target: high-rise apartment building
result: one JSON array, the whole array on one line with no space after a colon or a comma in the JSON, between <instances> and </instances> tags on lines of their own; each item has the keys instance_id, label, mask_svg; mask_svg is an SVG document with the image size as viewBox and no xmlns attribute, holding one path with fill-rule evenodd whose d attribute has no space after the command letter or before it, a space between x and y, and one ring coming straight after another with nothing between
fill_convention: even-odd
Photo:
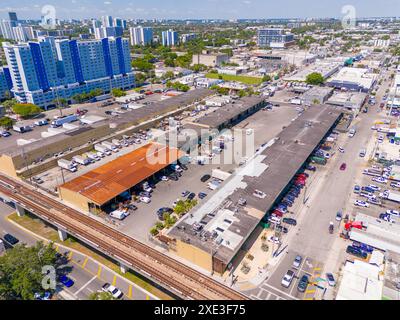
<instances>
[{"instance_id":1,"label":"high-rise apartment building","mask_svg":"<svg viewBox=\"0 0 400 320\"><path fill-rule=\"evenodd\" d=\"M98 39L102 39L108 37L122 37L123 35L123 28L121 27L101 27L99 28L95 28L94 30L95 38Z\"/></svg>"},{"instance_id":2,"label":"high-rise apartment building","mask_svg":"<svg viewBox=\"0 0 400 320\"><path fill-rule=\"evenodd\" d=\"M101 22L103 27L113 27L114 25L114 21L112 16L102 16L101 18Z\"/></svg>"},{"instance_id":3,"label":"high-rise apartment building","mask_svg":"<svg viewBox=\"0 0 400 320\"><path fill-rule=\"evenodd\" d=\"M106 92L110 92L112 88L128 89L134 87L134 75L131 69L130 51L128 39L118 38L107 38L89 41L81 41L64 39L60 40L46 37L37 42L24 43L15 45L8 43L2 43L10 70L13 86L12 90L17 100L23 103L33 103L45 108L54 104L54 100L59 96L70 101L74 95L88 92L98 88Z\"/></svg>"},{"instance_id":4,"label":"high-rise apartment building","mask_svg":"<svg viewBox=\"0 0 400 320\"><path fill-rule=\"evenodd\" d=\"M170 29L170 30L162 32L162 45L165 46L174 46L178 44L178 39L179 41L178 34L178 33Z\"/></svg>"},{"instance_id":5,"label":"high-rise apartment building","mask_svg":"<svg viewBox=\"0 0 400 320\"><path fill-rule=\"evenodd\" d=\"M0 68L0 100L2 100L6 98L7 92L10 93L11 93L12 85L12 81L9 69L8 67L4 67Z\"/></svg>"},{"instance_id":6,"label":"high-rise apartment building","mask_svg":"<svg viewBox=\"0 0 400 320\"><path fill-rule=\"evenodd\" d=\"M133 27L135 28L130 28L130 34L131 44L134 45L141 45L143 46L151 44L153 40L153 29L150 27Z\"/></svg>"}]
</instances>

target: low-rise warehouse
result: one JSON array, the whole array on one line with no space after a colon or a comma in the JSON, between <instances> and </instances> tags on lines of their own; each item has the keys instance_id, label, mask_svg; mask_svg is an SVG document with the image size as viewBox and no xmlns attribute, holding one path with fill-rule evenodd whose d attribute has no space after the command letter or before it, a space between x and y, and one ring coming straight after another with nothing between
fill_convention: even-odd
<instances>
[{"instance_id":1,"label":"low-rise warehouse","mask_svg":"<svg viewBox=\"0 0 400 320\"><path fill-rule=\"evenodd\" d=\"M97 122L90 125L85 125L73 130L67 131L56 135L41 139L23 146L7 147L0 148L0 171L11 176L27 176L34 175L55 166L58 160L52 156L64 151L64 157L70 160L74 155L81 154L90 150L92 146L91 142L113 138L113 135L124 130L129 130L123 134L130 134L129 128L137 126L132 132L142 129L150 128L154 124L150 121L156 117L161 117L172 112L178 112L182 108L199 101L211 95L212 91L205 89L197 89L181 95L159 102L148 105L144 107L107 120ZM73 153L66 155L69 149L81 148ZM142 123L148 121L147 127L143 126L139 127Z\"/></svg>"},{"instance_id":2,"label":"low-rise warehouse","mask_svg":"<svg viewBox=\"0 0 400 320\"><path fill-rule=\"evenodd\" d=\"M218 192L196 211L188 217L183 218L168 234L170 238L170 250L178 255L211 272L224 273L243 245L254 231L263 218L280 198L296 174L304 165L323 139L328 135L341 118L341 113L326 106L316 106L307 110L296 120L284 129L272 145L268 144L260 149L259 153L240 170L234 174Z\"/></svg>"},{"instance_id":3,"label":"low-rise warehouse","mask_svg":"<svg viewBox=\"0 0 400 320\"><path fill-rule=\"evenodd\" d=\"M135 186L159 172L167 167L171 164L176 163L184 154L177 149L168 147L160 144L151 143L123 156L64 184L59 187L59 194L62 199L79 208L85 211L89 211L100 210L111 201L127 191L130 193Z\"/></svg>"}]
</instances>

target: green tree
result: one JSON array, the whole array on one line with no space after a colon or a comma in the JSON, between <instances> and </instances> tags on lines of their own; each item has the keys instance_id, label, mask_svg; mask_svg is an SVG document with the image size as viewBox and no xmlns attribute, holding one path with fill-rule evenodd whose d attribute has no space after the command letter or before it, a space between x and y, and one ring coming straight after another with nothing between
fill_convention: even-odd
<instances>
[{"instance_id":1,"label":"green tree","mask_svg":"<svg viewBox=\"0 0 400 320\"><path fill-rule=\"evenodd\" d=\"M174 77L175 76L173 71L168 71L161 77L166 80L167 79L173 79Z\"/></svg>"},{"instance_id":2,"label":"green tree","mask_svg":"<svg viewBox=\"0 0 400 320\"><path fill-rule=\"evenodd\" d=\"M11 112L13 107L14 107L14 105L18 103L16 99L9 99L11 100L7 100L2 103L5 108L8 111L6 112Z\"/></svg>"},{"instance_id":3,"label":"green tree","mask_svg":"<svg viewBox=\"0 0 400 320\"><path fill-rule=\"evenodd\" d=\"M155 68L154 64L150 63L148 60L144 59L137 59L133 61L132 62L132 67L138 71L147 72L154 69Z\"/></svg>"},{"instance_id":4,"label":"green tree","mask_svg":"<svg viewBox=\"0 0 400 320\"><path fill-rule=\"evenodd\" d=\"M197 73L198 72L204 71L207 70L207 66L206 66L203 64L196 64L192 66L192 70Z\"/></svg>"},{"instance_id":5,"label":"green tree","mask_svg":"<svg viewBox=\"0 0 400 320\"><path fill-rule=\"evenodd\" d=\"M23 104L17 103L12 107L12 111L23 118L28 118L41 113L42 111L42 109L36 105L32 104Z\"/></svg>"},{"instance_id":6,"label":"green tree","mask_svg":"<svg viewBox=\"0 0 400 320\"><path fill-rule=\"evenodd\" d=\"M66 99L62 98L57 98L53 100L52 103L56 105L57 109L59 109L61 117L63 115L62 113L62 109L67 107L68 105L68 101Z\"/></svg>"},{"instance_id":7,"label":"green tree","mask_svg":"<svg viewBox=\"0 0 400 320\"><path fill-rule=\"evenodd\" d=\"M112 294L108 292L95 292L89 295L89 297L90 300L116 300L118 299L114 298Z\"/></svg>"},{"instance_id":8,"label":"green tree","mask_svg":"<svg viewBox=\"0 0 400 320\"><path fill-rule=\"evenodd\" d=\"M0 118L0 127L5 128L3 129L8 129L12 127L14 122L14 120L8 117L4 117Z\"/></svg>"},{"instance_id":9,"label":"green tree","mask_svg":"<svg viewBox=\"0 0 400 320\"><path fill-rule=\"evenodd\" d=\"M268 82L272 81L272 79L270 75L265 75L262 80L262 82Z\"/></svg>"},{"instance_id":10,"label":"green tree","mask_svg":"<svg viewBox=\"0 0 400 320\"><path fill-rule=\"evenodd\" d=\"M90 90L89 97L90 98L94 98L94 97L102 95L105 92L102 89L98 88L96 89L95 89L91 91Z\"/></svg>"},{"instance_id":11,"label":"green tree","mask_svg":"<svg viewBox=\"0 0 400 320\"><path fill-rule=\"evenodd\" d=\"M309 74L306 79L306 83L312 85L319 85L324 83L324 78L320 73L314 72L310 74Z\"/></svg>"},{"instance_id":12,"label":"green tree","mask_svg":"<svg viewBox=\"0 0 400 320\"><path fill-rule=\"evenodd\" d=\"M43 277L42 270L43 266L54 266L56 269L56 251L53 244L44 245L41 241L34 246L29 247L24 244L18 245L12 249L7 251L5 255L0 258L0 299L11 300L33 300L35 293L44 294L45 290L42 286L42 281Z\"/></svg>"},{"instance_id":13,"label":"green tree","mask_svg":"<svg viewBox=\"0 0 400 320\"><path fill-rule=\"evenodd\" d=\"M126 96L126 92L121 89L117 88L113 88L115 89L112 89L112 93L113 97L118 98L116 97L121 97Z\"/></svg>"}]
</instances>

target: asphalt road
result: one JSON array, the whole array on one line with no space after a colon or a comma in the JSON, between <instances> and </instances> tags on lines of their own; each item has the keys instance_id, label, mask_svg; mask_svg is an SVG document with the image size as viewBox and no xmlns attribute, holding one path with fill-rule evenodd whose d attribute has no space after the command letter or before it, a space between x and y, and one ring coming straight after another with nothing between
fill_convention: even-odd
<instances>
[{"instance_id":1,"label":"asphalt road","mask_svg":"<svg viewBox=\"0 0 400 320\"><path fill-rule=\"evenodd\" d=\"M127 280L106 267L80 253L74 252L62 247L56 246L57 250L68 258L68 262L59 269L64 272L75 282L71 288L67 288L58 286L57 290L60 291L60 295L63 299L72 300L87 300L92 293L100 290L106 282L112 284L120 289L124 294L124 300L153 300L157 299L156 297ZM30 246L34 245L39 240L33 235L26 232L7 220L7 216L16 210L0 201L0 239L7 233L11 234L21 241L19 243L25 243ZM12 247L6 244L8 248Z\"/></svg>"},{"instance_id":2,"label":"asphalt road","mask_svg":"<svg viewBox=\"0 0 400 320\"><path fill-rule=\"evenodd\" d=\"M359 150L367 146L372 134L371 128L375 120L385 116L385 112L379 112L378 107L389 83L385 82L377 93L377 104L366 114L360 113L352 125L357 127L357 133L353 138L349 138L345 134L341 134L339 146L345 148L345 154L337 152L325 167L319 167L315 177L308 179L313 181L306 191L306 196L300 196L298 201L308 199L305 205L300 204L299 212L294 213L299 223L283 240L283 245L288 245L284 252L281 260L269 278L256 289L249 291L250 295L256 299L264 298L269 300L268 295L278 295L280 299L312 299L315 292L314 288L307 288L308 294L300 295L296 288L299 278L305 273L311 276L313 280L323 276L322 272L334 249L335 241L338 237L339 228L335 228L334 234L330 235L328 229L330 221L335 222L335 216L338 211L344 210L348 206L351 199L355 180L365 160L359 157ZM304 271L304 267L296 273L296 277L289 289L281 287L281 281L287 270L292 268L293 259L298 253L303 257L303 262L307 260L313 266ZM344 162L348 166L344 172L339 169ZM328 270L333 273L338 270Z\"/></svg>"}]
</instances>

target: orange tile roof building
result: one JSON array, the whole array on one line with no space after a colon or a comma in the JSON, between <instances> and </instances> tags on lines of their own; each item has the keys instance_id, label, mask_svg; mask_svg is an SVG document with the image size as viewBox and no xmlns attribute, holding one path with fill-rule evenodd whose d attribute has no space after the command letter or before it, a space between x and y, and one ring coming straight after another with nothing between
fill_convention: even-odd
<instances>
[{"instance_id":1,"label":"orange tile roof building","mask_svg":"<svg viewBox=\"0 0 400 320\"><path fill-rule=\"evenodd\" d=\"M122 156L98 168L86 173L79 177L59 186L59 194L62 199L86 211L90 211L90 209L95 207L99 208L113 200L118 196L132 188L172 164L184 156L185 154L178 149L155 143L150 143L128 154Z\"/></svg>"}]
</instances>

